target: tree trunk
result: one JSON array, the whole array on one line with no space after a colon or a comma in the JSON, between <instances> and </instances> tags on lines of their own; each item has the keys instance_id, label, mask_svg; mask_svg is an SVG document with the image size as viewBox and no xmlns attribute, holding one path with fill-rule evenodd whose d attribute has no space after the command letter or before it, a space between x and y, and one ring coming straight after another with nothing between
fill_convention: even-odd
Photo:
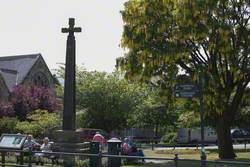
<instances>
[{"instance_id":1,"label":"tree trunk","mask_svg":"<svg viewBox=\"0 0 250 167\"><path fill-rule=\"evenodd\" d=\"M236 156L234 152L233 146L230 129L230 120L228 120L224 113L220 118L217 119L217 130L218 144L219 158L222 159L234 159Z\"/></svg>"}]
</instances>

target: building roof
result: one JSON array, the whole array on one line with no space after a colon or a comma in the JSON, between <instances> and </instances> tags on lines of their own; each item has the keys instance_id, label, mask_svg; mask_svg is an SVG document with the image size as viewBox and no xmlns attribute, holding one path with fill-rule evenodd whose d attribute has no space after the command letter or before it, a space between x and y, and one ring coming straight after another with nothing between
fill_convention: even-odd
<instances>
[{"instance_id":1,"label":"building roof","mask_svg":"<svg viewBox=\"0 0 250 167\"><path fill-rule=\"evenodd\" d=\"M17 85L21 83L23 83L22 82L29 72L30 70L41 55L42 54L29 54L31 55L26 55L10 56L0 57L0 75L2 75L9 90L10 91Z\"/></svg>"}]
</instances>

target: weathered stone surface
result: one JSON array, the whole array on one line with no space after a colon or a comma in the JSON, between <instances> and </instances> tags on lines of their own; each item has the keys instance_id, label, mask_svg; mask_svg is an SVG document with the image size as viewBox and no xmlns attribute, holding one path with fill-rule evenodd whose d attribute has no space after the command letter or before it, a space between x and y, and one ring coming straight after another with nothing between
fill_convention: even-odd
<instances>
[{"instance_id":1,"label":"weathered stone surface","mask_svg":"<svg viewBox=\"0 0 250 167\"><path fill-rule=\"evenodd\" d=\"M84 150L83 150L85 146L83 142L83 138L80 132L71 131L61 130L57 130L59 131L54 131L53 135L54 143L55 141L55 146L58 147L58 151L67 152L84 152Z\"/></svg>"},{"instance_id":2,"label":"weathered stone surface","mask_svg":"<svg viewBox=\"0 0 250 167\"><path fill-rule=\"evenodd\" d=\"M64 100L63 121L63 125L62 130L54 131L53 135L54 137L53 138L55 142L55 147L57 147L59 152L82 152L81 148L81 140L79 136L79 133L75 131L75 114L76 116L75 109L75 41L74 32L81 32L81 28L74 27L74 19L70 17L69 22L69 28L62 28L62 32L65 33L69 33L67 38L66 57L65 73L64 92ZM75 158L71 156L67 155L68 156L65 155L63 159L64 159L63 163L65 167L73 167L75 163Z\"/></svg>"},{"instance_id":3,"label":"weathered stone surface","mask_svg":"<svg viewBox=\"0 0 250 167\"><path fill-rule=\"evenodd\" d=\"M62 32L65 33L69 33L67 39L66 57L65 76L64 95L64 102L63 121L63 130L70 130L74 131L75 129L75 114L76 116L75 109L75 41L74 32L81 32L81 28L75 27L74 26L75 23L74 18L70 18L69 21L69 28L62 28Z\"/></svg>"}]
</instances>

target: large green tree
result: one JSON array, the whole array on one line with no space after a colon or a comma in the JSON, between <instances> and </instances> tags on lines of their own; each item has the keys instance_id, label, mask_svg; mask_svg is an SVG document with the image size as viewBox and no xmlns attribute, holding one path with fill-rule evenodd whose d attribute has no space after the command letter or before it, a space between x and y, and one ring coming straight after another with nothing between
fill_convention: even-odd
<instances>
[{"instance_id":1,"label":"large green tree","mask_svg":"<svg viewBox=\"0 0 250 167\"><path fill-rule=\"evenodd\" d=\"M127 119L129 118L129 114L134 110L138 100L135 95L135 91L133 86L130 87L127 82L118 78L113 75L102 72L90 72L82 71L81 77L77 79L77 99L78 109L85 113L84 121L82 126L85 127L98 128L106 130L108 132L115 130L119 130L127 127Z\"/></svg>"},{"instance_id":2,"label":"large green tree","mask_svg":"<svg viewBox=\"0 0 250 167\"><path fill-rule=\"evenodd\" d=\"M105 130L108 132L116 130L121 130L125 128L134 127L142 127L146 126L146 119L138 119L143 117L147 117L149 115L144 114L145 108L144 104L150 101L150 104L156 104L156 94L147 85L136 82L129 82L126 80L124 80L122 75L115 72L111 74L103 72L91 71L87 71L82 67L78 66L76 72L76 94L77 114L76 123L78 127L100 128ZM58 75L63 76L63 65L58 71ZM149 104L147 108L150 108ZM162 104L158 102L157 103Z\"/></svg>"},{"instance_id":3,"label":"large green tree","mask_svg":"<svg viewBox=\"0 0 250 167\"><path fill-rule=\"evenodd\" d=\"M230 159L235 157L230 133L230 129L239 110L245 90L250 80L250 51L249 47L250 43L250 29L249 31L250 5L249 0L153 0L131 0L125 3L125 8L121 13L125 24L122 41L122 46L129 51L125 57L118 59L118 65L122 70L126 71L126 76L130 79L138 76L147 79L156 76L165 82L170 81L174 74L181 70L186 73L196 82L198 77L198 71L202 69L205 82L204 89L206 106L206 110L213 119L217 130L219 151L219 157L223 159Z\"/></svg>"}]
</instances>

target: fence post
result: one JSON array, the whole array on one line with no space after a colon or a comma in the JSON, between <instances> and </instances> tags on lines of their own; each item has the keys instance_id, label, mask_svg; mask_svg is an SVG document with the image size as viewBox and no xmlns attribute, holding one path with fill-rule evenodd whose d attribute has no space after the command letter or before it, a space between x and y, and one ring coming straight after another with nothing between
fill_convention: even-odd
<instances>
[{"instance_id":1,"label":"fence post","mask_svg":"<svg viewBox=\"0 0 250 167\"><path fill-rule=\"evenodd\" d=\"M102 167L102 149L99 153L98 158L98 167Z\"/></svg>"},{"instance_id":2,"label":"fence post","mask_svg":"<svg viewBox=\"0 0 250 167\"><path fill-rule=\"evenodd\" d=\"M108 154L111 155L120 155L121 149L121 141L119 139L113 138L114 139L110 138L112 139L108 140ZM108 157L108 167L121 167L121 158L119 157Z\"/></svg>"},{"instance_id":3,"label":"fence post","mask_svg":"<svg viewBox=\"0 0 250 167\"><path fill-rule=\"evenodd\" d=\"M32 147L30 145L28 155L29 155L28 158L29 156L28 165L30 167L32 167Z\"/></svg>"},{"instance_id":4,"label":"fence post","mask_svg":"<svg viewBox=\"0 0 250 167\"><path fill-rule=\"evenodd\" d=\"M201 152L201 167L207 167L206 164L206 158L205 149L203 148Z\"/></svg>"},{"instance_id":5,"label":"fence post","mask_svg":"<svg viewBox=\"0 0 250 167\"><path fill-rule=\"evenodd\" d=\"M175 154L174 163L174 167L178 167L178 154Z\"/></svg>"},{"instance_id":6,"label":"fence post","mask_svg":"<svg viewBox=\"0 0 250 167\"><path fill-rule=\"evenodd\" d=\"M1 152L2 163L2 167L5 167L5 152L3 152L5 151Z\"/></svg>"},{"instance_id":7,"label":"fence post","mask_svg":"<svg viewBox=\"0 0 250 167\"><path fill-rule=\"evenodd\" d=\"M99 154L100 152L100 143L98 142L91 142L90 145L90 154ZM90 156L89 162L89 166L92 167L97 167L99 162L98 157L94 156Z\"/></svg>"},{"instance_id":8,"label":"fence post","mask_svg":"<svg viewBox=\"0 0 250 167\"><path fill-rule=\"evenodd\" d=\"M19 164L22 165L24 164L24 152L22 150L20 153L20 158L19 156L20 160L19 158Z\"/></svg>"}]
</instances>

